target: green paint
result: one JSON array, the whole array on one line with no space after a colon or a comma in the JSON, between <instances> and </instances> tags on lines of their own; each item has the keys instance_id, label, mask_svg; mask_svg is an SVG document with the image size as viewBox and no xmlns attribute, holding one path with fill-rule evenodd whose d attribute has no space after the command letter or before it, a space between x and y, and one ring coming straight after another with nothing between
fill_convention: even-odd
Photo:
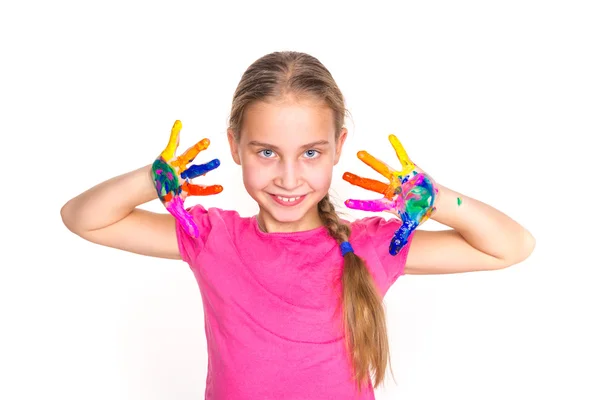
<instances>
[{"instance_id":1,"label":"green paint","mask_svg":"<svg viewBox=\"0 0 600 400\"><path fill-rule=\"evenodd\" d=\"M459 207L462 203L462 199L459 197L457 197L457 203Z\"/></svg>"}]
</instances>

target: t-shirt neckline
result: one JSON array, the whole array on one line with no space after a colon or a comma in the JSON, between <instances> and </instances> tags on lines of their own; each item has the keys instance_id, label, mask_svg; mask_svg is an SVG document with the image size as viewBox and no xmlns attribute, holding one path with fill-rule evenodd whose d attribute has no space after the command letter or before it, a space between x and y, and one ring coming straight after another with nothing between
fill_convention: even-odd
<instances>
[{"instance_id":1,"label":"t-shirt neckline","mask_svg":"<svg viewBox=\"0 0 600 400\"><path fill-rule=\"evenodd\" d=\"M314 235L322 233L327 233L327 228L323 225L308 230L291 232L263 232L258 225L257 215L252 216L252 224L257 235L261 237L297 237L305 237Z\"/></svg>"}]
</instances>

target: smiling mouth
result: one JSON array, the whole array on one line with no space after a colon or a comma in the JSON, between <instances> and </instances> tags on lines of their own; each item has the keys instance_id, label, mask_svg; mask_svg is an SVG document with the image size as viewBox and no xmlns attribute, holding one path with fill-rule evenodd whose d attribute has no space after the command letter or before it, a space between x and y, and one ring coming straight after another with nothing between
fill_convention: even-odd
<instances>
[{"instance_id":1,"label":"smiling mouth","mask_svg":"<svg viewBox=\"0 0 600 400\"><path fill-rule=\"evenodd\" d=\"M297 200L301 198L302 196L291 197L287 197L275 195L277 198L283 201L290 201L292 202Z\"/></svg>"},{"instance_id":2,"label":"smiling mouth","mask_svg":"<svg viewBox=\"0 0 600 400\"><path fill-rule=\"evenodd\" d=\"M286 206L290 206L295 205L301 202L306 196L307 195L293 196L295 197L287 196L282 196L271 194L270 193L271 198L276 202L279 204Z\"/></svg>"}]
</instances>

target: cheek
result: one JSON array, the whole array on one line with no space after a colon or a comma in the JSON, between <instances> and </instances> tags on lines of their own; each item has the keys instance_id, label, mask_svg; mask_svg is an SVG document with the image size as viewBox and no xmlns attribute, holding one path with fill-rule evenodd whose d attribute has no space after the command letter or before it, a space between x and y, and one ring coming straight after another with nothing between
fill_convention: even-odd
<instances>
[{"instance_id":1,"label":"cheek","mask_svg":"<svg viewBox=\"0 0 600 400\"><path fill-rule=\"evenodd\" d=\"M272 179L271 172L269 172L269 168L255 159L244 159L242 162L243 180L245 185L247 189L261 189L267 186Z\"/></svg>"},{"instance_id":2,"label":"cheek","mask_svg":"<svg viewBox=\"0 0 600 400\"><path fill-rule=\"evenodd\" d=\"M332 165L327 164L319 167L320 168L307 168L305 178L312 188L316 190L328 190L330 186L332 179Z\"/></svg>"}]
</instances>

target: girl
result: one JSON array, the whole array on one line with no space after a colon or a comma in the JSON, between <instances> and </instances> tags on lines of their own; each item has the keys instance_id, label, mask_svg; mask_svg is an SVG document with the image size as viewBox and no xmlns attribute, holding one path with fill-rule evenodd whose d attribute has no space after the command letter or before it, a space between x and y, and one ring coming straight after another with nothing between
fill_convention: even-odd
<instances>
[{"instance_id":1,"label":"girl","mask_svg":"<svg viewBox=\"0 0 600 400\"><path fill-rule=\"evenodd\" d=\"M344 178L365 187L377 188L388 197L378 202L346 202L353 207L384 205L406 219L374 216L350 222L339 219L328 195L333 167L338 162L346 138L344 97L327 69L315 57L299 52L276 52L260 58L245 71L234 95L227 135L233 160L242 167L244 187L259 205L259 214L245 219L236 212L196 205L183 211L185 196L217 194L221 187L193 185L188 179L205 174L218 165L218 161L188 168L186 164L209 145L206 138L177 159L174 155L180 124L174 126L169 145L154 164L105 181L65 203L60 213L69 230L92 242L144 255L183 260L189 264L198 282L204 307L208 354L206 399L374 399L373 389L382 383L390 355L382 297L401 274L440 274L501 269L522 261L532 252L535 241L529 232L509 217L488 205L436 184L430 198L436 200L420 210L417 220L402 207L405 190L391 192L383 184L348 175ZM136 207L158 196L172 213L156 214ZM453 229L442 231L413 230L429 216ZM388 246L399 231L409 232L403 243ZM386 169L364 153L365 160L381 172ZM404 169L410 161L400 156Z\"/></svg>"}]
</instances>

